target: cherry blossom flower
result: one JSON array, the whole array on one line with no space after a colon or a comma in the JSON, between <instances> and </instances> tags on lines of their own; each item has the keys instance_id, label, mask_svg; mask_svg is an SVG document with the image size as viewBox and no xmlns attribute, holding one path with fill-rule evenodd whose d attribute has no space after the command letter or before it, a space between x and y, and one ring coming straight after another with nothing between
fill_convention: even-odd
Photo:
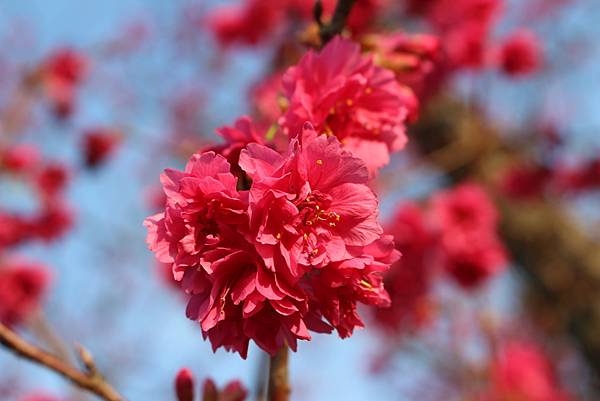
<instances>
[{"instance_id":1,"label":"cherry blossom flower","mask_svg":"<svg viewBox=\"0 0 600 401\"><path fill-rule=\"evenodd\" d=\"M220 347L239 352L245 359L250 339L272 355L285 344L295 351L298 340L310 340L309 330L329 333L334 327L343 338L351 335L353 329L363 325L356 312L356 303L384 306L389 305L389 297L383 288L382 275L399 256L390 237L382 237L382 230L377 221L377 199L367 184L368 172L363 162L342 149L336 137L317 134L310 123L306 123L301 135L291 141L287 152L282 154L262 144L250 143L240 152L239 165L247 179L238 178L234 173L237 169L222 156L211 151L194 155L183 171L167 170L161 178L167 199L165 211L147 219L148 243L160 262L170 264L175 278L189 296L186 316L200 323L204 337L209 338L215 350Z\"/></svg>"},{"instance_id":2,"label":"cherry blossom flower","mask_svg":"<svg viewBox=\"0 0 600 401\"><path fill-rule=\"evenodd\" d=\"M409 88L398 83L393 72L374 65L372 57L360 55L360 45L336 36L318 53L310 50L296 66L289 68L283 77L283 92L289 103L288 109L279 121L284 133L292 137L299 133L305 121L311 121L318 132L336 136L345 148L364 161L372 174L388 163L390 154L402 149L406 143L406 124L416 113L417 100Z\"/></svg>"}]
</instances>

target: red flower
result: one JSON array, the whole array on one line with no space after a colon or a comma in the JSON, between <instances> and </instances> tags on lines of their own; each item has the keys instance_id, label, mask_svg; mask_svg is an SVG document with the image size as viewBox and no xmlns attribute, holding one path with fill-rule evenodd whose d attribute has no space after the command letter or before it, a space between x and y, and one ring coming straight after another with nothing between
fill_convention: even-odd
<instances>
[{"instance_id":1,"label":"red flower","mask_svg":"<svg viewBox=\"0 0 600 401\"><path fill-rule=\"evenodd\" d=\"M344 337L350 335L354 327L362 325L356 313L356 302L382 306L390 302L381 283L381 275L397 257L390 238L381 238L381 228L377 222L377 200L365 183L369 174L363 163L342 150L335 137L318 136L308 122L301 137L292 140L288 152L283 155L263 145L252 143L240 152L239 167L230 165L223 156L210 152L193 156L183 172L168 169L161 178L167 198L165 212L148 218L145 223L149 230L148 243L160 261L172 265L174 275L190 298L187 309L188 317L199 322L204 336L210 339L214 349L221 347L239 352L245 359L250 339L272 355L286 343L295 351L297 340L310 340L309 329L318 332L331 332L331 327L321 319L326 318ZM240 167L248 180L238 180L233 172ZM237 190L239 184L250 186L248 190Z\"/></svg>"},{"instance_id":2,"label":"red flower","mask_svg":"<svg viewBox=\"0 0 600 401\"><path fill-rule=\"evenodd\" d=\"M405 133L407 121L416 114L417 99L409 88L398 83L392 72L374 65L371 57L361 55L359 45L350 41L336 37L318 53L310 51L303 57L297 65L288 69L283 78L283 92L290 102L287 111L279 120L284 132L291 137L298 135L305 121L311 121L318 132L337 136L347 149L365 162L372 173L389 162L389 155L403 148L407 140Z\"/></svg>"},{"instance_id":3,"label":"red flower","mask_svg":"<svg viewBox=\"0 0 600 401\"><path fill-rule=\"evenodd\" d=\"M507 38L499 51L498 59L498 63L503 72L508 75L514 77L522 76L534 73L539 70L542 63L542 51L540 43L538 39L532 32L524 31L517 31Z\"/></svg>"},{"instance_id":4,"label":"red flower","mask_svg":"<svg viewBox=\"0 0 600 401\"><path fill-rule=\"evenodd\" d=\"M88 70L88 61L86 57L80 53L72 49L59 49L48 57L44 62L42 66L42 80L46 94L50 101L57 117L62 118L68 117L73 112L75 97L75 90L82 82Z\"/></svg>"},{"instance_id":5,"label":"red flower","mask_svg":"<svg viewBox=\"0 0 600 401\"><path fill-rule=\"evenodd\" d=\"M4 261L0 268L0 322L7 325L15 325L20 323L25 319L40 306L40 302L46 291L49 283L49 272L45 267L38 264L15 261Z\"/></svg>"},{"instance_id":6,"label":"red flower","mask_svg":"<svg viewBox=\"0 0 600 401\"><path fill-rule=\"evenodd\" d=\"M489 387L481 397L482 401L524 400L531 401L569 401L573 400L561 387L557 379L552 363L538 346L532 343L512 341L502 346L499 353L490 368L491 382Z\"/></svg>"},{"instance_id":7,"label":"red flower","mask_svg":"<svg viewBox=\"0 0 600 401\"><path fill-rule=\"evenodd\" d=\"M88 168L95 168L102 164L116 149L121 137L121 132L108 128L96 128L84 131L83 152L85 164Z\"/></svg>"}]
</instances>

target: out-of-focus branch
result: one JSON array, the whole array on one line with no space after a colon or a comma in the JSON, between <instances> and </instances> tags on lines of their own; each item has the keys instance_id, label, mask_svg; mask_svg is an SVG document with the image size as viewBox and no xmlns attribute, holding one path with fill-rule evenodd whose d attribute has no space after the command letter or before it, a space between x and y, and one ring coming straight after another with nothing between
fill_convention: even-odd
<instances>
[{"instance_id":1,"label":"out-of-focus branch","mask_svg":"<svg viewBox=\"0 0 600 401\"><path fill-rule=\"evenodd\" d=\"M288 358L289 351L287 345L282 347L274 357L271 357L270 364L268 394L268 401L288 401L291 391L289 383Z\"/></svg>"},{"instance_id":2,"label":"out-of-focus branch","mask_svg":"<svg viewBox=\"0 0 600 401\"><path fill-rule=\"evenodd\" d=\"M115 389L100 375L96 368L95 363L88 351L81 347L78 350L81 360L85 367L85 371L82 371L57 357L31 344L22 338L16 333L3 324L0 324L0 344L19 356L55 372L79 387L90 392L107 401L126 401L123 397L117 393Z\"/></svg>"},{"instance_id":3,"label":"out-of-focus branch","mask_svg":"<svg viewBox=\"0 0 600 401\"><path fill-rule=\"evenodd\" d=\"M324 45L335 36L341 33L345 27L346 21L350 13L355 2L355 0L338 0L333 16L330 22L325 25L322 21L322 5L320 0L317 0L314 7L314 17L319 26L319 33L322 45Z\"/></svg>"}]
</instances>

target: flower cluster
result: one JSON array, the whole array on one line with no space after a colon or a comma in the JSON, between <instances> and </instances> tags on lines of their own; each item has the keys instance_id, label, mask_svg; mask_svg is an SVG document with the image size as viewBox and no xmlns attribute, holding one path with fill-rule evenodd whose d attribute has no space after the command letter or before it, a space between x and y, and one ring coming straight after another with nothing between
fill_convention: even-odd
<instances>
[{"instance_id":1,"label":"flower cluster","mask_svg":"<svg viewBox=\"0 0 600 401\"><path fill-rule=\"evenodd\" d=\"M318 132L336 136L347 150L364 161L372 174L389 162L389 155L402 149L407 142L406 131L406 123L417 117L418 103L411 89L399 83L393 72L375 65L372 56L362 55L360 46L353 42L336 37L319 52L308 51L296 66L289 68L282 78L284 95L288 102L287 110L279 120L284 133L290 136L297 135L305 121L311 121Z\"/></svg>"},{"instance_id":2,"label":"flower cluster","mask_svg":"<svg viewBox=\"0 0 600 401\"><path fill-rule=\"evenodd\" d=\"M211 151L192 156L184 171L166 170L161 179L167 199L165 211L147 219L145 223L149 231L148 242L160 262L170 264L175 278L189 296L186 316L199 322L204 336L209 338L214 348L223 347L246 356L250 339L272 355L285 344L296 350L297 340L310 340L309 331L330 332L335 328L342 338L350 336L355 328L364 325L356 311L357 303L382 306L389 306L389 298L383 287L382 274L399 256L390 237L384 235L378 220L378 200L367 184L369 174L364 162L344 150L335 136L319 135L310 123L304 123L300 134L291 139L287 152L278 152L260 143L250 143L239 151L239 163L234 165L223 156Z\"/></svg>"},{"instance_id":3,"label":"flower cluster","mask_svg":"<svg viewBox=\"0 0 600 401\"><path fill-rule=\"evenodd\" d=\"M5 260L0 263L0 323L11 326L21 323L34 312L37 310L45 293L49 283L49 272L45 267L37 264L18 261Z\"/></svg>"},{"instance_id":4,"label":"flower cluster","mask_svg":"<svg viewBox=\"0 0 600 401\"><path fill-rule=\"evenodd\" d=\"M454 188L435 193L426 209L412 202L401 205L387 226L386 232L393 235L397 248L402 254L402 259L395 263L385 277L384 283L392 301L392 308L375 311L375 317L381 327L395 331L403 331L419 328L431 318L432 306L429 291L435 274L439 271L444 272L463 288L473 288L479 286L492 276L500 272L506 265L506 259L504 247L497 235L498 216L494 205L481 187L472 183L465 183Z\"/></svg>"}]
</instances>

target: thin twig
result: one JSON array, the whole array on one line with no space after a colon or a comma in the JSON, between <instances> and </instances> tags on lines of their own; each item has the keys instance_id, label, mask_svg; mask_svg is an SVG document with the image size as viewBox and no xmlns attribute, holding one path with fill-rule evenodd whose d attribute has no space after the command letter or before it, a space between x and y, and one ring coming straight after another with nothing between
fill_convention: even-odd
<instances>
[{"instance_id":1,"label":"thin twig","mask_svg":"<svg viewBox=\"0 0 600 401\"><path fill-rule=\"evenodd\" d=\"M6 326L0 323L0 344L4 346L17 355L37 364L47 368L62 376L77 386L90 392L107 401L125 401L125 399L112 388L97 371L95 364L90 354L80 346L78 350L81 358L87 371L83 372L57 357L31 344L22 338Z\"/></svg>"},{"instance_id":2,"label":"thin twig","mask_svg":"<svg viewBox=\"0 0 600 401\"><path fill-rule=\"evenodd\" d=\"M268 397L268 401L288 401L291 391L289 383L288 358L289 351L287 345L282 347L274 357L271 357L270 363L269 376Z\"/></svg>"},{"instance_id":3,"label":"thin twig","mask_svg":"<svg viewBox=\"0 0 600 401\"><path fill-rule=\"evenodd\" d=\"M338 0L332 19L328 24L324 24L321 19L321 16L323 8L320 0L317 0L313 12L316 21L319 25L320 30L319 31L322 46L324 45L335 36L342 33L349 15L356 0Z\"/></svg>"}]
</instances>

